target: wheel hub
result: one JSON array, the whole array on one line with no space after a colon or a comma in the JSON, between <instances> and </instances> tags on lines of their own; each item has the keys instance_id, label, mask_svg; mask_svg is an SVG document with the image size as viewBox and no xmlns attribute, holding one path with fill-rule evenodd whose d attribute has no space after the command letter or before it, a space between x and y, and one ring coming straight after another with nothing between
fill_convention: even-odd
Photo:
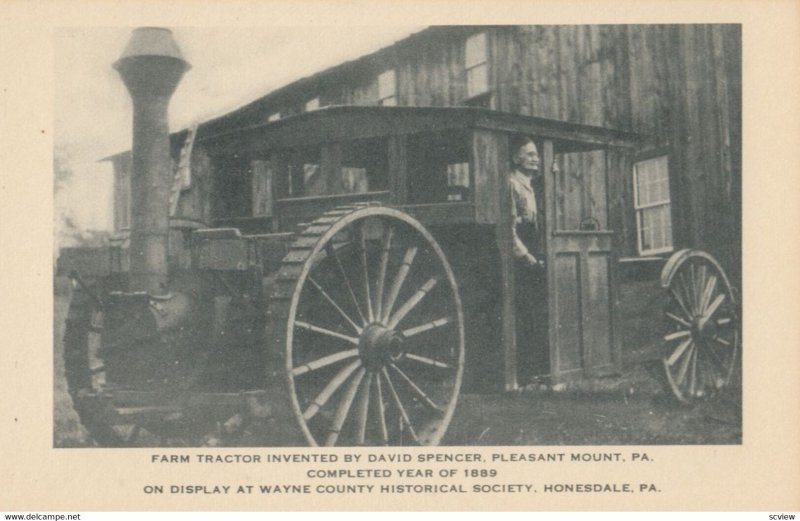
<instances>
[{"instance_id":1,"label":"wheel hub","mask_svg":"<svg viewBox=\"0 0 800 521\"><path fill-rule=\"evenodd\" d=\"M712 338L717 335L717 331L718 329L716 323L712 320L701 316L695 318L692 322L691 332L694 339L705 339Z\"/></svg>"},{"instance_id":2,"label":"wheel hub","mask_svg":"<svg viewBox=\"0 0 800 521\"><path fill-rule=\"evenodd\" d=\"M359 354L366 368L372 370L376 370L381 368L392 361L398 359L402 353L403 340L401 335L394 330L386 327L380 324L371 324L364 329L359 339Z\"/></svg>"}]
</instances>

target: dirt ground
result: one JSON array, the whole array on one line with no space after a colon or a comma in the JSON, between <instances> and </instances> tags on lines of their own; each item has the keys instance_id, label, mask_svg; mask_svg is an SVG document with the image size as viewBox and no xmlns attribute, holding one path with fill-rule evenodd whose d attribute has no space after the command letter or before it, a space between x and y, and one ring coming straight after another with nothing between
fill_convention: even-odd
<instances>
[{"instance_id":1,"label":"dirt ground","mask_svg":"<svg viewBox=\"0 0 800 521\"><path fill-rule=\"evenodd\" d=\"M515 393L492 395L463 395L444 443L450 445L642 445L739 444L742 438L741 409L738 389L733 388L708 401L692 406L679 405L660 384L656 364L643 363L627 368L624 376L601 381L589 382L576 388L558 392L525 389Z\"/></svg>"},{"instance_id":2,"label":"dirt ground","mask_svg":"<svg viewBox=\"0 0 800 521\"><path fill-rule=\"evenodd\" d=\"M693 406L682 406L671 398L662 383L658 365L648 360L653 358L651 348L640 347L636 349L624 349L626 359L622 376L585 382L560 392L540 389L534 386L513 393L497 394L462 394L452 422L443 443L447 445L628 445L741 444L742 434L740 387L734 386L710 400ZM69 297L69 288L66 281L60 279L56 284L54 319L54 354L55 358L53 443L55 447L92 447L92 441L81 425L66 389L62 356L62 338Z\"/></svg>"}]
</instances>

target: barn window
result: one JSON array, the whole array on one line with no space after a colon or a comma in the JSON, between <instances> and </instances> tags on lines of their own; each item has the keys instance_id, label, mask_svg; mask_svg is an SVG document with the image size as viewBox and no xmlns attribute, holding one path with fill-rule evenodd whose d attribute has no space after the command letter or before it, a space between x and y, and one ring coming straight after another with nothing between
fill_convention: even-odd
<instances>
[{"instance_id":1,"label":"barn window","mask_svg":"<svg viewBox=\"0 0 800 521\"><path fill-rule=\"evenodd\" d=\"M669 182L668 159L666 155L634 163L633 173L634 195L634 203L636 214L638 252L642 255L667 252L673 249L671 205Z\"/></svg>"},{"instance_id":2,"label":"barn window","mask_svg":"<svg viewBox=\"0 0 800 521\"><path fill-rule=\"evenodd\" d=\"M316 97L306 102L305 107L305 111L308 112L316 110L320 108L320 101L319 97Z\"/></svg>"},{"instance_id":3,"label":"barn window","mask_svg":"<svg viewBox=\"0 0 800 521\"><path fill-rule=\"evenodd\" d=\"M395 70L391 69L381 73L378 77L378 105L385 106L397 106L396 83L396 77Z\"/></svg>"},{"instance_id":4,"label":"barn window","mask_svg":"<svg viewBox=\"0 0 800 521\"><path fill-rule=\"evenodd\" d=\"M473 98L489 92L487 38L485 33L480 33L471 36L466 40L465 49L465 65L467 85L467 98Z\"/></svg>"}]
</instances>

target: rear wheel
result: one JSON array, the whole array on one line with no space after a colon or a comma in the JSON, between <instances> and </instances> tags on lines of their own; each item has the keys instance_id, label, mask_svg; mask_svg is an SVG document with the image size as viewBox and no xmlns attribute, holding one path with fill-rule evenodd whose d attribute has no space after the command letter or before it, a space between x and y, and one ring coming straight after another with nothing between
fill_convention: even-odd
<instances>
[{"instance_id":1,"label":"rear wheel","mask_svg":"<svg viewBox=\"0 0 800 521\"><path fill-rule=\"evenodd\" d=\"M687 404L713 395L730 384L740 365L740 326L736 298L725 272L714 258L704 252L693 250L684 250L674 254L665 266L662 275L662 285L667 293L667 302L664 312L667 327L664 339L663 365L668 383L673 394L679 401Z\"/></svg>"}]
</instances>

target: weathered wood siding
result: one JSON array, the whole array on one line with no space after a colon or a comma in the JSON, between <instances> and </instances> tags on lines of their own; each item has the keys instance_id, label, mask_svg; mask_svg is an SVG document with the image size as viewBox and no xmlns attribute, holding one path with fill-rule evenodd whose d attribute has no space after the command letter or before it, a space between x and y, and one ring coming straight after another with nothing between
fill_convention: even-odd
<instances>
[{"instance_id":1,"label":"weathered wood siding","mask_svg":"<svg viewBox=\"0 0 800 521\"><path fill-rule=\"evenodd\" d=\"M686 246L702 247L721 257L735 271L740 249L741 104L740 27L735 25L653 25L649 26L541 26L493 29L492 63L496 91L496 109L639 132L653 137L653 145L643 154L669 154L675 248ZM567 177L591 175L590 191L571 203L581 207L577 214L590 215L617 228L623 238L621 255L636 255L636 236L631 167L614 153L605 159L596 154L563 164ZM604 196L600 173L609 167L609 199L611 215L606 216L595 203Z\"/></svg>"},{"instance_id":2,"label":"weathered wood siding","mask_svg":"<svg viewBox=\"0 0 800 521\"><path fill-rule=\"evenodd\" d=\"M360 67L351 65L348 74L336 74L337 81L320 83L321 99L332 103L373 104L377 102L377 75L386 68L395 67L399 105L435 106L459 105L465 102L464 42L470 34L486 30L492 109L639 132L652 137L652 145L642 151L642 157L665 154L669 156L675 248L691 246L709 250L737 273L740 248L741 156L741 28L737 25L610 25L602 26L521 26L440 28L366 58ZM561 201L574 222L559 222L559 227L574 228L580 220L591 217L619 232L619 255L636 256L636 235L631 162L617 153L592 153L559 158L563 177L574 180Z\"/></svg>"}]
</instances>

